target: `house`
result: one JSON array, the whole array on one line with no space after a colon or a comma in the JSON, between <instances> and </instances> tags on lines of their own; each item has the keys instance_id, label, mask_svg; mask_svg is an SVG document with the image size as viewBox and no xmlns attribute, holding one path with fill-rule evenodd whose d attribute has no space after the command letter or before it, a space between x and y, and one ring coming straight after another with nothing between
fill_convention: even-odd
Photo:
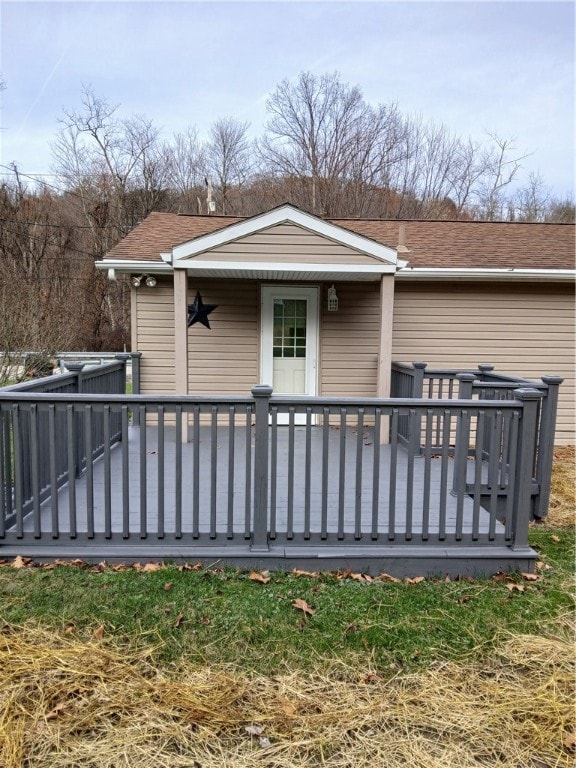
<instances>
[{"instance_id":1,"label":"house","mask_svg":"<svg viewBox=\"0 0 576 768\"><path fill-rule=\"evenodd\" d=\"M272 383L275 393L339 396L388 397L392 361L423 361L436 368L475 369L479 363L493 363L497 371L536 379L545 373L562 375L556 433L556 443L574 443L574 224L452 221L322 220L287 204L250 218L152 213L96 265L101 269L132 275L132 350L141 352L141 394L246 394L256 382Z\"/></svg>"},{"instance_id":2,"label":"house","mask_svg":"<svg viewBox=\"0 0 576 768\"><path fill-rule=\"evenodd\" d=\"M323 220L286 205L247 219L152 213L98 264L113 280L118 272L131 275L133 352L103 366L71 366L68 373L0 390L0 554L47 558L190 559L244 567L334 569L403 575L494 573L499 570L533 570L537 553L529 547L529 521L547 515L555 429L557 442L573 442L574 354L574 225L429 221ZM126 365L128 357L141 370L132 393L126 394Z\"/></svg>"}]
</instances>

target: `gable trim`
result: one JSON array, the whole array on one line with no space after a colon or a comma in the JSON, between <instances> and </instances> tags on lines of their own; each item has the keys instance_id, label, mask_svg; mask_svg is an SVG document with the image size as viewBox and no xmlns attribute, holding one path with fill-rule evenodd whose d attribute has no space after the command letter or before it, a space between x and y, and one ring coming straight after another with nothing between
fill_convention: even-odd
<instances>
[{"instance_id":1,"label":"gable trim","mask_svg":"<svg viewBox=\"0 0 576 768\"><path fill-rule=\"evenodd\" d=\"M172 263L175 268L187 268L187 264L180 263L200 253L242 238L279 224L286 223L294 224L320 236L375 258L394 267L398 264L397 254L395 250L319 218L303 212L288 205L284 205L271 211L253 217L179 245L172 249Z\"/></svg>"}]
</instances>

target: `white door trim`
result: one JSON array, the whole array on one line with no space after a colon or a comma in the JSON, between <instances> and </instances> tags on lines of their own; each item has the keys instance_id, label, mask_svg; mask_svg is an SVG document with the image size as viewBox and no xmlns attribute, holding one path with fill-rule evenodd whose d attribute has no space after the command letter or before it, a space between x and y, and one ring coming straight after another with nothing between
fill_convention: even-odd
<instances>
[{"instance_id":1,"label":"white door trim","mask_svg":"<svg viewBox=\"0 0 576 768\"><path fill-rule=\"evenodd\" d=\"M318 364L319 314L319 286L294 286L280 284L261 287L261 336L260 363L261 383L273 385L273 298L294 299L308 298L307 311L307 334L305 386L307 391L303 394L314 396L317 394Z\"/></svg>"}]
</instances>

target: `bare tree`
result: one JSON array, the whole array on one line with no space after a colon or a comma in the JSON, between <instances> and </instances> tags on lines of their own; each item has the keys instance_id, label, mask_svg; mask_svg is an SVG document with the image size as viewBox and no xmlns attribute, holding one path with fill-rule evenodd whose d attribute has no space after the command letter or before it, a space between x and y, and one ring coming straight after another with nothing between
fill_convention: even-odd
<instances>
[{"instance_id":1,"label":"bare tree","mask_svg":"<svg viewBox=\"0 0 576 768\"><path fill-rule=\"evenodd\" d=\"M165 149L159 139L159 132L150 121L140 115L121 120L117 115L118 107L95 95L91 88L84 86L82 94L82 109L78 111L65 111L61 121L62 126L52 146L54 169L65 184L83 197L87 216L95 203L106 205L108 218L124 235L159 203L167 181L168 161Z\"/></svg>"},{"instance_id":2,"label":"bare tree","mask_svg":"<svg viewBox=\"0 0 576 768\"><path fill-rule=\"evenodd\" d=\"M197 203L199 192L203 185L206 174L206 149L199 141L197 132L194 127L189 127L185 132L175 134L173 143L166 146L166 155L168 163L167 177L169 186L176 197L179 210L184 213L202 213Z\"/></svg>"},{"instance_id":3,"label":"bare tree","mask_svg":"<svg viewBox=\"0 0 576 768\"><path fill-rule=\"evenodd\" d=\"M331 216L346 214L343 208L348 208L348 215L360 215L369 187L385 177L391 164L396 161L395 152L400 121L395 105L373 108L363 100L361 89L344 84L337 73L318 76L303 71L295 84L285 80L280 83L267 102L267 108L271 116L266 127L266 133L258 145L260 158L269 173L296 180L301 196L297 203L317 214Z\"/></svg>"},{"instance_id":4,"label":"bare tree","mask_svg":"<svg viewBox=\"0 0 576 768\"><path fill-rule=\"evenodd\" d=\"M210 128L210 135L206 150L206 168L207 174L218 188L221 202L221 213L238 212L239 206L238 195L249 177L252 165L251 150L251 143L247 134L249 123L245 122L240 122L231 117L225 117L215 121ZM236 190L236 203L231 198L231 191Z\"/></svg>"}]
</instances>

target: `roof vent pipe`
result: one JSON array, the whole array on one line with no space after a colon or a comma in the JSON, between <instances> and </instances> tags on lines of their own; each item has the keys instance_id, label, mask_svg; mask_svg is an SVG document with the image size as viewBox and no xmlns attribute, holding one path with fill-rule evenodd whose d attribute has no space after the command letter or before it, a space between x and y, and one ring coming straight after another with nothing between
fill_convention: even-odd
<instances>
[{"instance_id":1,"label":"roof vent pipe","mask_svg":"<svg viewBox=\"0 0 576 768\"><path fill-rule=\"evenodd\" d=\"M405 241L405 234L406 226L404 222L399 225L399 233L398 238L397 253L409 253L410 249L406 246Z\"/></svg>"}]
</instances>

